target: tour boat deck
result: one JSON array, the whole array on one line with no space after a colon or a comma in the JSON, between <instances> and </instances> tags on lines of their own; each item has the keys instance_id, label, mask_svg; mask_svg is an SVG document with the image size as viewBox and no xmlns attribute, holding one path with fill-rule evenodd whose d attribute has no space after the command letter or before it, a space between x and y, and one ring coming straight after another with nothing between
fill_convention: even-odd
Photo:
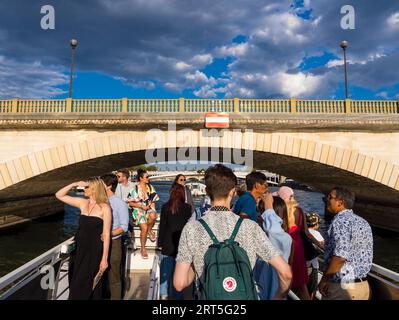
<instances>
[{"instance_id":1,"label":"tour boat deck","mask_svg":"<svg viewBox=\"0 0 399 320\"><path fill-rule=\"evenodd\" d=\"M73 237L71 238L8 274L0 279L0 300L27 300L31 299L56 300L67 300L69 295L68 272L70 254L74 249ZM131 238L127 242L125 268L125 291L124 300L159 300L160 262L160 253L156 248L156 243L147 239L146 248L149 255L148 259L143 259L140 254L139 228L135 227ZM399 274L374 263L368 277L372 292L372 300L399 300ZM185 299L192 299L189 288L185 294ZM289 299L299 299L290 290ZM154 227L156 231L159 226L159 222ZM319 292L315 297L320 298ZM318 277L321 278L321 272Z\"/></svg>"}]
</instances>

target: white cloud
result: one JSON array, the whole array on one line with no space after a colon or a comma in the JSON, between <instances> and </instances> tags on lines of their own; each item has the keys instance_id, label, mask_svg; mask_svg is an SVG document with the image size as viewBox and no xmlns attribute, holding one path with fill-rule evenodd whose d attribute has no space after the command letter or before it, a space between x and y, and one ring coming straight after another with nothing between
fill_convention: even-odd
<instances>
[{"instance_id":1,"label":"white cloud","mask_svg":"<svg viewBox=\"0 0 399 320\"><path fill-rule=\"evenodd\" d=\"M197 70L195 73L189 73L185 74L185 78L190 86L190 87L195 86L206 84L212 85L216 85L216 81L213 77L209 77L209 78L202 72Z\"/></svg>"},{"instance_id":2,"label":"white cloud","mask_svg":"<svg viewBox=\"0 0 399 320\"><path fill-rule=\"evenodd\" d=\"M316 92L316 91L320 86L322 82L322 76L317 76L301 73L292 74L282 73L278 74L274 80L275 81L280 84L281 92L285 95L291 97L296 97L309 96Z\"/></svg>"},{"instance_id":3,"label":"white cloud","mask_svg":"<svg viewBox=\"0 0 399 320\"><path fill-rule=\"evenodd\" d=\"M391 15L390 16L387 20L387 24L392 28L399 28L399 12L396 12Z\"/></svg>"},{"instance_id":4,"label":"white cloud","mask_svg":"<svg viewBox=\"0 0 399 320\"><path fill-rule=\"evenodd\" d=\"M336 60L332 60L328 61L328 62L326 66L328 68L333 68L339 66L344 65L344 60L342 59L343 60L334 59Z\"/></svg>"},{"instance_id":5,"label":"white cloud","mask_svg":"<svg viewBox=\"0 0 399 320\"><path fill-rule=\"evenodd\" d=\"M268 13L275 10L279 8L280 6L279 4L275 3L276 4L271 4L264 7L263 7L261 11L265 13Z\"/></svg>"},{"instance_id":6,"label":"white cloud","mask_svg":"<svg viewBox=\"0 0 399 320\"><path fill-rule=\"evenodd\" d=\"M177 83L166 82L164 85L166 89L167 89L173 92L179 92L183 90L183 87Z\"/></svg>"},{"instance_id":7,"label":"white cloud","mask_svg":"<svg viewBox=\"0 0 399 320\"><path fill-rule=\"evenodd\" d=\"M250 98L255 96L255 92L254 90L242 87L239 87L237 91L237 96L246 98Z\"/></svg>"},{"instance_id":8,"label":"white cloud","mask_svg":"<svg viewBox=\"0 0 399 320\"><path fill-rule=\"evenodd\" d=\"M208 53L209 54L199 54L190 59L190 63L191 63L197 67L202 67L212 63L213 59L212 55Z\"/></svg>"},{"instance_id":9,"label":"white cloud","mask_svg":"<svg viewBox=\"0 0 399 320\"><path fill-rule=\"evenodd\" d=\"M193 92L196 96L204 98L213 98L217 97L217 95L215 91L211 86L207 85L206 85L197 90L193 90L195 91Z\"/></svg>"},{"instance_id":10,"label":"white cloud","mask_svg":"<svg viewBox=\"0 0 399 320\"><path fill-rule=\"evenodd\" d=\"M175 68L180 71L186 71L191 69L192 67L192 66L182 61L180 61L175 64Z\"/></svg>"},{"instance_id":11,"label":"white cloud","mask_svg":"<svg viewBox=\"0 0 399 320\"><path fill-rule=\"evenodd\" d=\"M300 43L304 43L308 40L308 36L305 33L308 21L307 23L302 19L295 15L288 12L281 13L276 13L265 17L263 23L257 27L253 34L254 37L264 41L270 41L275 44L279 44L283 42Z\"/></svg>"},{"instance_id":12,"label":"white cloud","mask_svg":"<svg viewBox=\"0 0 399 320\"><path fill-rule=\"evenodd\" d=\"M67 92L57 87L58 86L67 84L69 79L67 75L63 73L63 68L51 66L43 66L41 62L37 61L31 62L21 62L1 56L0 57L0 97L4 99L11 98L51 98Z\"/></svg>"},{"instance_id":13,"label":"white cloud","mask_svg":"<svg viewBox=\"0 0 399 320\"><path fill-rule=\"evenodd\" d=\"M247 53L249 48L248 43L242 43L238 44L234 44L220 47L221 48L214 49L218 56L228 57L226 56L229 56L238 57L243 56Z\"/></svg>"},{"instance_id":14,"label":"white cloud","mask_svg":"<svg viewBox=\"0 0 399 320\"><path fill-rule=\"evenodd\" d=\"M206 98L216 98L218 93L226 93L227 89L224 87L215 88L209 85L204 85L206 86L203 86L197 90L193 91L194 94L199 97Z\"/></svg>"},{"instance_id":15,"label":"white cloud","mask_svg":"<svg viewBox=\"0 0 399 320\"><path fill-rule=\"evenodd\" d=\"M313 26L317 26L322 22L323 16L318 16L318 17L311 22L311 23Z\"/></svg>"},{"instance_id":16,"label":"white cloud","mask_svg":"<svg viewBox=\"0 0 399 320\"><path fill-rule=\"evenodd\" d=\"M296 73L279 72L272 75L267 75L259 73L242 75L233 73L233 78L227 86L227 96L232 97L253 97L257 98L280 97L290 97L307 98L319 94L319 91L323 91L321 94L323 94L325 90L321 90L324 83L325 76L321 75L306 74L302 72ZM325 89L328 90L329 88L326 83Z\"/></svg>"},{"instance_id":17,"label":"white cloud","mask_svg":"<svg viewBox=\"0 0 399 320\"><path fill-rule=\"evenodd\" d=\"M385 99L388 99L388 93L385 91L383 91L376 94L378 95L376 96L381 97Z\"/></svg>"}]
</instances>

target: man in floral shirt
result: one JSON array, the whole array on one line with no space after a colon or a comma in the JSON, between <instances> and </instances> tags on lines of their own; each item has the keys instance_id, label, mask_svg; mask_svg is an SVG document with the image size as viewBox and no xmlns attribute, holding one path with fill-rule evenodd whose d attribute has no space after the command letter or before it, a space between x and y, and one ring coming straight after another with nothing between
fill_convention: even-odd
<instances>
[{"instance_id":1,"label":"man in floral shirt","mask_svg":"<svg viewBox=\"0 0 399 320\"><path fill-rule=\"evenodd\" d=\"M367 275L371 269L373 256L373 238L370 226L365 220L353 213L352 208L354 204L355 198L354 194L347 189L340 187L335 187L330 192L327 198L327 208L334 216L328 231L326 242L324 261L326 269L323 276L319 284L319 290L324 300L368 300L370 296L370 290Z\"/></svg>"}]
</instances>

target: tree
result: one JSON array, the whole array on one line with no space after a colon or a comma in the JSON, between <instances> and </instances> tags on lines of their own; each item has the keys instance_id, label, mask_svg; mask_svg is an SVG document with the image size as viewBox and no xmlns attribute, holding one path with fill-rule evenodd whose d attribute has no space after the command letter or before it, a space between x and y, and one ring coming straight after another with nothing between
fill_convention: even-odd
<instances>
[{"instance_id":1,"label":"tree","mask_svg":"<svg viewBox=\"0 0 399 320\"><path fill-rule=\"evenodd\" d=\"M148 171L156 171L158 170L156 165L149 165L141 164L143 165L134 166L128 169L131 171L137 171L138 169L142 169Z\"/></svg>"}]
</instances>

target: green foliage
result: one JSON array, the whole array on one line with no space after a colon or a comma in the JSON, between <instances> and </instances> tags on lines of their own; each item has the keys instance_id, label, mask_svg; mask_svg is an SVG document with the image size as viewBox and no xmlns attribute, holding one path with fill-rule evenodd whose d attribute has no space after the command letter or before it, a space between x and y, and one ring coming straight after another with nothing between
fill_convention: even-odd
<instances>
[{"instance_id":1,"label":"green foliage","mask_svg":"<svg viewBox=\"0 0 399 320\"><path fill-rule=\"evenodd\" d=\"M128 168L130 171L137 171L139 169L143 169L147 171L157 171L157 166L155 165L147 165L143 164L141 165L135 166Z\"/></svg>"}]
</instances>

